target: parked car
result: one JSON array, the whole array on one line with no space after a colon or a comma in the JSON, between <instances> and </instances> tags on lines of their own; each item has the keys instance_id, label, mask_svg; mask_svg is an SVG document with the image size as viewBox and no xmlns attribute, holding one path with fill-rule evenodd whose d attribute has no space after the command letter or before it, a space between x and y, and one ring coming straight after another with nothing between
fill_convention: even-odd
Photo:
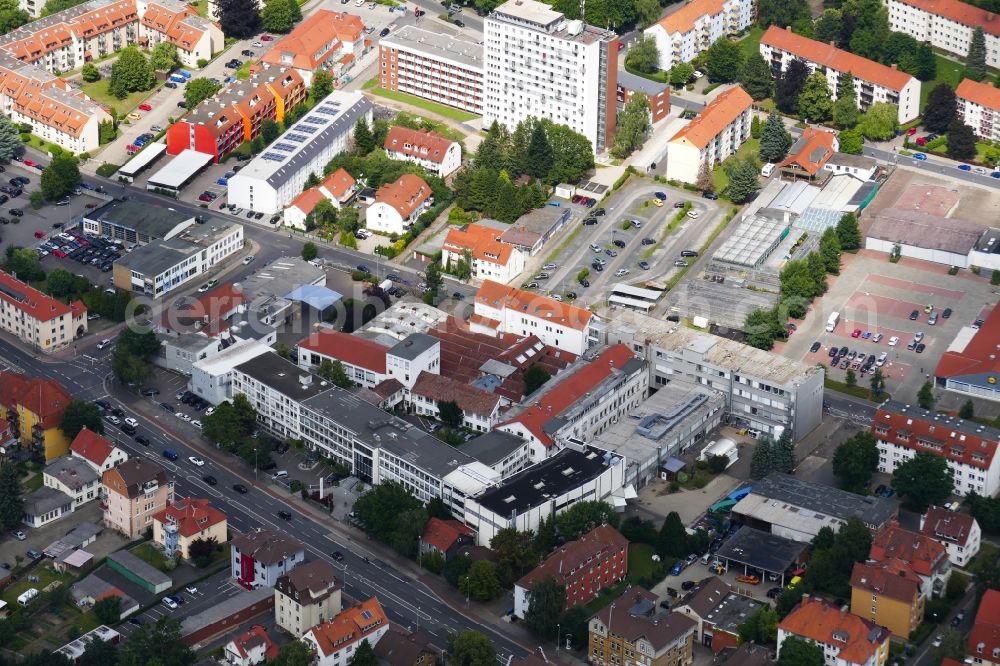
<instances>
[{"instance_id":1,"label":"parked car","mask_svg":"<svg viewBox=\"0 0 1000 666\"><path fill-rule=\"evenodd\" d=\"M821 343L819 341L815 341L811 346L809 352L813 353L817 352L820 348L821 347Z\"/></svg>"}]
</instances>

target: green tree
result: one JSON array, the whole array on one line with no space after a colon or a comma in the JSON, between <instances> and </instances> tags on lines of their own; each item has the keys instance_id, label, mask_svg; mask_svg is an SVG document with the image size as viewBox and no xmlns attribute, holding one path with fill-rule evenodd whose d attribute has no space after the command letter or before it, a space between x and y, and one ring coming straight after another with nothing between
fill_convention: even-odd
<instances>
[{"instance_id":1,"label":"green tree","mask_svg":"<svg viewBox=\"0 0 1000 666\"><path fill-rule=\"evenodd\" d=\"M666 516L658 534L657 551L663 558L675 558L687 556L687 532L677 512L672 511Z\"/></svg>"},{"instance_id":2,"label":"green tree","mask_svg":"<svg viewBox=\"0 0 1000 666\"><path fill-rule=\"evenodd\" d=\"M131 353L124 346L116 345L112 355L112 371L116 379L124 384L132 386L144 383L152 377L153 373L152 368L141 358Z\"/></svg>"},{"instance_id":3,"label":"green tree","mask_svg":"<svg viewBox=\"0 0 1000 666\"><path fill-rule=\"evenodd\" d=\"M447 401L439 400L437 404L439 412L439 419L446 425L452 428L460 428L464 420L464 413L461 407L454 401Z\"/></svg>"},{"instance_id":4,"label":"green tree","mask_svg":"<svg viewBox=\"0 0 1000 666\"><path fill-rule=\"evenodd\" d=\"M191 79L186 85L184 92L184 98L187 109L191 110L198 106L202 101L214 95L221 90L221 85L207 78L201 77Z\"/></svg>"},{"instance_id":5,"label":"green tree","mask_svg":"<svg viewBox=\"0 0 1000 666\"><path fill-rule=\"evenodd\" d=\"M556 638L559 619L565 603L565 587L558 584L551 575L547 575L541 580L536 582L532 587L529 593L529 605L525 618L525 623L529 630L539 638L546 640L552 640Z\"/></svg>"},{"instance_id":6,"label":"green tree","mask_svg":"<svg viewBox=\"0 0 1000 666\"><path fill-rule=\"evenodd\" d=\"M839 133L839 153L859 155L863 152L864 142L864 138L861 132L856 129L845 129Z\"/></svg>"},{"instance_id":7,"label":"green tree","mask_svg":"<svg viewBox=\"0 0 1000 666\"><path fill-rule=\"evenodd\" d=\"M297 0L287 0L289 5L290 12L292 17L293 23L296 23L302 20L303 18L300 6Z\"/></svg>"},{"instance_id":8,"label":"green tree","mask_svg":"<svg viewBox=\"0 0 1000 666\"><path fill-rule=\"evenodd\" d=\"M905 71L914 75L920 80L925 82L935 80L937 73L937 58L930 44L925 42L918 45L917 49Z\"/></svg>"},{"instance_id":9,"label":"green tree","mask_svg":"<svg viewBox=\"0 0 1000 666\"><path fill-rule=\"evenodd\" d=\"M152 330L142 332L135 330L129 327L125 327L120 334L116 344L125 347L129 352L142 358L146 358L158 352L160 348L161 344Z\"/></svg>"},{"instance_id":10,"label":"green tree","mask_svg":"<svg viewBox=\"0 0 1000 666\"><path fill-rule=\"evenodd\" d=\"M9 161L16 155L20 154L23 150L23 146L20 136L19 128L5 115L0 115L0 160L5 161Z\"/></svg>"},{"instance_id":11,"label":"green tree","mask_svg":"<svg viewBox=\"0 0 1000 666\"><path fill-rule=\"evenodd\" d=\"M923 124L928 131L942 134L948 131L957 116L957 97L952 87L946 83L941 83L934 88L928 96L923 115Z\"/></svg>"},{"instance_id":12,"label":"green tree","mask_svg":"<svg viewBox=\"0 0 1000 666\"><path fill-rule=\"evenodd\" d=\"M737 80L743 68L743 54L740 45L726 37L722 37L715 41L706 52L706 72L711 82L724 83L732 82Z\"/></svg>"},{"instance_id":13,"label":"green tree","mask_svg":"<svg viewBox=\"0 0 1000 666\"><path fill-rule=\"evenodd\" d=\"M329 359L323 359L317 367L316 373L324 379L342 388L348 388L354 385L354 382L348 377L343 365L339 360L333 361Z\"/></svg>"},{"instance_id":14,"label":"green tree","mask_svg":"<svg viewBox=\"0 0 1000 666\"><path fill-rule=\"evenodd\" d=\"M261 125L261 135L265 143L269 144L276 140L281 135L281 130L278 124L274 121L266 118Z\"/></svg>"},{"instance_id":15,"label":"green tree","mask_svg":"<svg viewBox=\"0 0 1000 666\"><path fill-rule=\"evenodd\" d=\"M793 59L777 79L775 88L775 103L779 110L791 115L798 115L799 111L798 105L800 96L810 72L803 62L797 59Z\"/></svg>"},{"instance_id":16,"label":"green tree","mask_svg":"<svg viewBox=\"0 0 1000 666\"><path fill-rule=\"evenodd\" d=\"M401 484L394 482L386 482L374 486L358 498L354 506L354 512L369 533L382 542L391 543L400 531L400 519L414 509L422 509L422 503L405 489ZM416 529L422 530L425 524L421 523Z\"/></svg>"},{"instance_id":17,"label":"green tree","mask_svg":"<svg viewBox=\"0 0 1000 666\"><path fill-rule=\"evenodd\" d=\"M954 487L952 470L948 467L947 458L924 452L919 452L912 458L899 465L893 473L891 485L904 499L903 503L906 508L919 514L923 514L928 506L939 505L952 493Z\"/></svg>"},{"instance_id":18,"label":"green tree","mask_svg":"<svg viewBox=\"0 0 1000 666\"><path fill-rule=\"evenodd\" d=\"M834 474L838 479L842 488L855 493L862 493L870 482L872 475L878 470L879 454L875 438L867 431L857 433L842 443L835 452L832 463L832 467Z\"/></svg>"},{"instance_id":19,"label":"green tree","mask_svg":"<svg viewBox=\"0 0 1000 666\"><path fill-rule=\"evenodd\" d=\"M658 71L660 58L655 39L644 35L641 39L634 43L629 49L625 59L625 67L645 73L652 73Z\"/></svg>"},{"instance_id":20,"label":"green tree","mask_svg":"<svg viewBox=\"0 0 1000 666\"><path fill-rule=\"evenodd\" d=\"M68 153L61 153L54 156L48 166L42 171L41 182L41 191L47 200L54 201L69 195L83 182L79 169L79 161L76 156Z\"/></svg>"},{"instance_id":21,"label":"green tree","mask_svg":"<svg viewBox=\"0 0 1000 666\"><path fill-rule=\"evenodd\" d=\"M833 43L835 46L840 40L844 25L843 16L841 11L837 9L826 9L820 17L815 22L812 39L822 43Z\"/></svg>"},{"instance_id":22,"label":"green tree","mask_svg":"<svg viewBox=\"0 0 1000 666\"><path fill-rule=\"evenodd\" d=\"M294 25L295 19L288 0L267 0L260 12L260 17L261 23L264 29L271 32L282 33L288 33Z\"/></svg>"},{"instance_id":23,"label":"green tree","mask_svg":"<svg viewBox=\"0 0 1000 666\"><path fill-rule=\"evenodd\" d=\"M225 401L217 406L212 414L202 417L202 433L209 441L227 447L231 447L250 437L256 426L257 417L256 412L244 394L236 394L231 401Z\"/></svg>"},{"instance_id":24,"label":"green tree","mask_svg":"<svg viewBox=\"0 0 1000 666\"><path fill-rule=\"evenodd\" d=\"M82 429L86 428L97 434L104 434L103 422L99 408L92 402L84 400L73 399L67 405L60 423L59 428L68 440L72 441Z\"/></svg>"},{"instance_id":25,"label":"green tree","mask_svg":"<svg viewBox=\"0 0 1000 666\"><path fill-rule=\"evenodd\" d=\"M161 617L156 623L143 625L135 629L119 647L119 666L148 666L153 663L159 666L192 666L197 660L196 654L182 641L180 631L180 621Z\"/></svg>"},{"instance_id":26,"label":"green tree","mask_svg":"<svg viewBox=\"0 0 1000 666\"><path fill-rule=\"evenodd\" d=\"M155 74L148 60L135 45L130 45L118 52L118 56L111 68L111 72L108 82L108 91L118 99L124 99L132 92L148 90L152 88L155 82Z\"/></svg>"},{"instance_id":27,"label":"green tree","mask_svg":"<svg viewBox=\"0 0 1000 666\"><path fill-rule=\"evenodd\" d=\"M542 123L536 122L532 131L528 151L528 164L527 173L532 176L543 179L548 177L554 163L553 150L546 133L545 128Z\"/></svg>"},{"instance_id":28,"label":"green tree","mask_svg":"<svg viewBox=\"0 0 1000 666\"><path fill-rule=\"evenodd\" d=\"M695 70L693 66L689 63L679 63L670 70L670 82L672 86L679 87L684 86L693 79Z\"/></svg>"},{"instance_id":29,"label":"green tree","mask_svg":"<svg viewBox=\"0 0 1000 666\"><path fill-rule=\"evenodd\" d=\"M13 530L20 524L24 516L23 499L18 469L15 464L8 462L0 466L0 526L5 531Z\"/></svg>"},{"instance_id":30,"label":"green tree","mask_svg":"<svg viewBox=\"0 0 1000 666\"><path fill-rule=\"evenodd\" d=\"M857 386L857 376L854 370L849 368L846 373L845 378L845 384L849 387L853 387Z\"/></svg>"},{"instance_id":31,"label":"green tree","mask_svg":"<svg viewBox=\"0 0 1000 666\"><path fill-rule=\"evenodd\" d=\"M839 242L842 249L847 251L859 249L861 245L861 235L856 215L853 213L844 213L836 226L836 231Z\"/></svg>"},{"instance_id":32,"label":"green tree","mask_svg":"<svg viewBox=\"0 0 1000 666\"><path fill-rule=\"evenodd\" d=\"M620 516L611 505L603 501L591 501L577 502L555 517L555 523L558 534L566 541L575 540L595 527L605 523L615 526L619 524Z\"/></svg>"},{"instance_id":33,"label":"green tree","mask_svg":"<svg viewBox=\"0 0 1000 666\"><path fill-rule=\"evenodd\" d=\"M54 14L81 4L85 0L47 0L42 8L40 15L41 17L45 17Z\"/></svg>"},{"instance_id":34,"label":"green tree","mask_svg":"<svg viewBox=\"0 0 1000 666\"><path fill-rule=\"evenodd\" d=\"M961 419L967 420L971 420L974 418L975 410L975 406L972 400L968 398L962 405L959 411L959 415Z\"/></svg>"},{"instance_id":35,"label":"green tree","mask_svg":"<svg viewBox=\"0 0 1000 666\"><path fill-rule=\"evenodd\" d=\"M870 106L860 118L856 127L866 139L883 141L892 138L899 127L897 105L883 102L876 102Z\"/></svg>"},{"instance_id":36,"label":"green tree","mask_svg":"<svg viewBox=\"0 0 1000 666\"><path fill-rule=\"evenodd\" d=\"M109 642L99 640L95 641L90 641L75 666L117 666L118 662L118 651L117 646Z\"/></svg>"},{"instance_id":37,"label":"green tree","mask_svg":"<svg viewBox=\"0 0 1000 666\"><path fill-rule=\"evenodd\" d=\"M753 114L751 121L751 138L760 140L763 128L763 124L759 116Z\"/></svg>"},{"instance_id":38,"label":"green tree","mask_svg":"<svg viewBox=\"0 0 1000 666\"><path fill-rule=\"evenodd\" d=\"M877 398L881 396L885 389L885 379L881 368L877 368L870 379L871 393L874 398Z\"/></svg>"},{"instance_id":39,"label":"green tree","mask_svg":"<svg viewBox=\"0 0 1000 666\"><path fill-rule=\"evenodd\" d=\"M751 346L761 349L770 350L775 339L784 333L784 325L779 319L775 310L766 310L756 309L747 314L743 329L746 343Z\"/></svg>"},{"instance_id":40,"label":"green tree","mask_svg":"<svg viewBox=\"0 0 1000 666\"><path fill-rule=\"evenodd\" d=\"M758 4L758 24L765 28L771 25L787 26L795 24L800 18L810 18L810 10L806 0L793 0L789 1L777 0L762 0Z\"/></svg>"},{"instance_id":41,"label":"green tree","mask_svg":"<svg viewBox=\"0 0 1000 666\"><path fill-rule=\"evenodd\" d=\"M592 146L586 137L565 125L554 123L546 118L541 121L544 127L553 159L552 165L544 182L551 184L562 182L574 183L580 181L587 172L594 168L594 155ZM528 146L528 159L533 158L532 144ZM542 145L542 155L546 154ZM544 205L544 200L536 204Z\"/></svg>"},{"instance_id":42,"label":"green tree","mask_svg":"<svg viewBox=\"0 0 1000 666\"><path fill-rule=\"evenodd\" d=\"M799 97L798 103L800 116L810 122L819 123L827 121L832 116L833 102L826 76L821 72L814 72L808 76Z\"/></svg>"},{"instance_id":43,"label":"green tree","mask_svg":"<svg viewBox=\"0 0 1000 666\"><path fill-rule=\"evenodd\" d=\"M853 75L849 72L841 75L838 85L837 99L833 104L831 115L834 124L841 128L848 129L852 128L857 124L860 113L857 106L856 92Z\"/></svg>"},{"instance_id":44,"label":"green tree","mask_svg":"<svg viewBox=\"0 0 1000 666\"><path fill-rule=\"evenodd\" d=\"M495 666L496 660L496 650L492 641L485 635L477 631L470 629L461 632L449 635L446 656L447 663L451 666Z\"/></svg>"},{"instance_id":45,"label":"green tree","mask_svg":"<svg viewBox=\"0 0 1000 666\"><path fill-rule=\"evenodd\" d=\"M546 555L552 551L557 546L558 537L554 515L540 520L538 528L532 542L536 551L541 555Z\"/></svg>"},{"instance_id":46,"label":"green tree","mask_svg":"<svg viewBox=\"0 0 1000 666\"><path fill-rule=\"evenodd\" d=\"M333 88L333 75L327 70L323 69L319 69L314 73L310 91L310 96L314 102L319 102L332 92Z\"/></svg>"},{"instance_id":47,"label":"green tree","mask_svg":"<svg viewBox=\"0 0 1000 666\"><path fill-rule=\"evenodd\" d=\"M273 662L273 666L308 666L313 663L315 657L307 643L299 640L295 640L285 642L280 645L278 655Z\"/></svg>"},{"instance_id":48,"label":"green tree","mask_svg":"<svg viewBox=\"0 0 1000 666\"><path fill-rule=\"evenodd\" d=\"M825 662L823 648L816 644L790 635L782 641L779 647L779 658L777 662L777 666L824 666Z\"/></svg>"},{"instance_id":49,"label":"green tree","mask_svg":"<svg viewBox=\"0 0 1000 666\"><path fill-rule=\"evenodd\" d=\"M527 396L532 394L549 380L551 376L549 372L543 367L537 364L532 364L528 369L524 371L523 377L525 385L525 390L524 395Z\"/></svg>"},{"instance_id":50,"label":"green tree","mask_svg":"<svg viewBox=\"0 0 1000 666\"><path fill-rule=\"evenodd\" d=\"M502 590L495 565L486 559L473 563L468 571L459 581L459 591L468 597L480 601L488 601L496 598L501 594Z\"/></svg>"},{"instance_id":51,"label":"green tree","mask_svg":"<svg viewBox=\"0 0 1000 666\"><path fill-rule=\"evenodd\" d=\"M983 81L986 77L986 48L985 35L981 26L977 25L973 31L966 60L966 66L962 76L977 81Z\"/></svg>"},{"instance_id":52,"label":"green tree","mask_svg":"<svg viewBox=\"0 0 1000 666\"><path fill-rule=\"evenodd\" d=\"M931 381L926 381L921 387L917 395L917 398L919 406L924 409L929 410L933 409L934 404L933 385Z\"/></svg>"},{"instance_id":53,"label":"green tree","mask_svg":"<svg viewBox=\"0 0 1000 666\"><path fill-rule=\"evenodd\" d=\"M303 260L307 261L311 261L315 259L318 255L318 249L315 243L309 241L304 244L301 252L301 256Z\"/></svg>"},{"instance_id":54,"label":"green tree","mask_svg":"<svg viewBox=\"0 0 1000 666\"><path fill-rule=\"evenodd\" d=\"M436 263L431 262L427 267L425 274L425 282L427 286L428 293L432 294L435 299L442 286L443 282L440 266Z\"/></svg>"},{"instance_id":55,"label":"green tree","mask_svg":"<svg viewBox=\"0 0 1000 666\"><path fill-rule=\"evenodd\" d=\"M225 36L238 39L246 39L260 31L261 21L255 0L218 0L217 4L219 15L220 26Z\"/></svg>"},{"instance_id":56,"label":"green tree","mask_svg":"<svg viewBox=\"0 0 1000 666\"><path fill-rule=\"evenodd\" d=\"M150 54L150 60L152 67L156 70L172 70L180 65L180 62L176 45L168 41L163 41L155 45Z\"/></svg>"},{"instance_id":57,"label":"green tree","mask_svg":"<svg viewBox=\"0 0 1000 666\"><path fill-rule=\"evenodd\" d=\"M758 101L771 97L774 93L774 76L770 67L759 52L754 51L744 62L739 78L740 84L753 99Z\"/></svg>"},{"instance_id":58,"label":"green tree","mask_svg":"<svg viewBox=\"0 0 1000 666\"><path fill-rule=\"evenodd\" d=\"M360 155L367 155L375 148L374 139L366 119L362 118L357 123L354 130L353 136L356 153Z\"/></svg>"},{"instance_id":59,"label":"green tree","mask_svg":"<svg viewBox=\"0 0 1000 666\"><path fill-rule=\"evenodd\" d=\"M727 194L734 203L740 204L750 200L760 190L759 171L757 165L748 160L735 160L731 169L727 169L727 173L730 179Z\"/></svg>"},{"instance_id":60,"label":"green tree","mask_svg":"<svg viewBox=\"0 0 1000 666\"><path fill-rule=\"evenodd\" d=\"M7 34L14 31L19 27L31 21L31 17L26 11L22 10L16 0L0 0L0 34Z\"/></svg>"},{"instance_id":61,"label":"green tree","mask_svg":"<svg viewBox=\"0 0 1000 666\"><path fill-rule=\"evenodd\" d=\"M56 268L49 273L47 280L46 290L49 294L58 298L64 298L74 293L75 285L75 278L70 272L63 268Z\"/></svg>"},{"instance_id":62,"label":"green tree","mask_svg":"<svg viewBox=\"0 0 1000 666\"><path fill-rule=\"evenodd\" d=\"M457 588L461 579L471 567L473 561L466 554L459 554L451 557L446 560L443 570L443 576L453 587Z\"/></svg>"},{"instance_id":63,"label":"green tree","mask_svg":"<svg viewBox=\"0 0 1000 666\"><path fill-rule=\"evenodd\" d=\"M509 588L525 574L532 570L538 563L539 557L532 542L532 534L528 532L521 532L513 528L503 528L496 533L490 541L490 548L497 554L497 575L501 585L505 588Z\"/></svg>"},{"instance_id":64,"label":"green tree","mask_svg":"<svg viewBox=\"0 0 1000 666\"><path fill-rule=\"evenodd\" d=\"M835 275L839 273L841 258L841 247L839 238L834 227L828 227L824 232L820 239L819 252L827 273Z\"/></svg>"},{"instance_id":65,"label":"green tree","mask_svg":"<svg viewBox=\"0 0 1000 666\"><path fill-rule=\"evenodd\" d=\"M81 78L86 82L95 82L101 79L101 75L99 69L92 63L86 63L81 70Z\"/></svg>"},{"instance_id":66,"label":"green tree","mask_svg":"<svg viewBox=\"0 0 1000 666\"><path fill-rule=\"evenodd\" d=\"M778 441L774 443L775 466L775 470L785 473L792 473L796 465L795 448L791 429L787 427L783 429Z\"/></svg>"},{"instance_id":67,"label":"green tree","mask_svg":"<svg viewBox=\"0 0 1000 666\"><path fill-rule=\"evenodd\" d=\"M777 454L774 442L769 438L765 437L758 440L751 461L750 474L751 478L760 479L775 470L777 459Z\"/></svg>"},{"instance_id":68,"label":"green tree","mask_svg":"<svg viewBox=\"0 0 1000 666\"><path fill-rule=\"evenodd\" d=\"M976 136L974 131L967 125L959 119L955 119L949 127L947 137L947 144L946 151L949 157L959 160L973 159L976 155Z\"/></svg>"},{"instance_id":69,"label":"green tree","mask_svg":"<svg viewBox=\"0 0 1000 666\"><path fill-rule=\"evenodd\" d=\"M760 158L769 163L777 163L783 160L792 143L791 136L784 127L780 115L776 112L772 112L765 123L761 138L760 151Z\"/></svg>"},{"instance_id":70,"label":"green tree","mask_svg":"<svg viewBox=\"0 0 1000 666\"><path fill-rule=\"evenodd\" d=\"M121 617L121 596L113 595L104 598L94 603L93 610L96 617L100 623L107 625L112 625L120 621Z\"/></svg>"},{"instance_id":71,"label":"green tree","mask_svg":"<svg viewBox=\"0 0 1000 666\"><path fill-rule=\"evenodd\" d=\"M377 666L379 662L374 650L367 639L363 639L361 643L356 650L350 662L352 666Z\"/></svg>"},{"instance_id":72,"label":"green tree","mask_svg":"<svg viewBox=\"0 0 1000 666\"><path fill-rule=\"evenodd\" d=\"M642 146L650 127L650 111L647 96L641 92L634 94L630 100L626 103L617 118L617 129L611 150L612 156L621 159L627 157L635 150Z\"/></svg>"},{"instance_id":73,"label":"green tree","mask_svg":"<svg viewBox=\"0 0 1000 666\"><path fill-rule=\"evenodd\" d=\"M769 644L777 641L777 627L779 620L777 613L769 607L764 607L741 623L737 628L738 635L741 643L751 641L761 644Z\"/></svg>"}]
</instances>

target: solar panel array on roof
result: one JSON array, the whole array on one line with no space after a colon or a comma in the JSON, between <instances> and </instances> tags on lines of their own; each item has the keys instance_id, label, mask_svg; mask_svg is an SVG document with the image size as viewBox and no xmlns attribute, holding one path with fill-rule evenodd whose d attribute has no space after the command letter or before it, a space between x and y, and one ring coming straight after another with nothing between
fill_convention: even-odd
<instances>
[{"instance_id":1,"label":"solar panel array on roof","mask_svg":"<svg viewBox=\"0 0 1000 666\"><path fill-rule=\"evenodd\" d=\"M23 302L27 300L27 297L21 292L0 283L0 292L6 295L19 302Z\"/></svg>"},{"instance_id":2,"label":"solar panel array on roof","mask_svg":"<svg viewBox=\"0 0 1000 666\"><path fill-rule=\"evenodd\" d=\"M320 125L325 124L324 121L314 117L306 117L299 121L300 124L307 125ZM302 129L297 127L296 129Z\"/></svg>"},{"instance_id":3,"label":"solar panel array on roof","mask_svg":"<svg viewBox=\"0 0 1000 666\"><path fill-rule=\"evenodd\" d=\"M307 135L296 133L285 134L285 139L292 142L299 143L307 140Z\"/></svg>"},{"instance_id":4,"label":"solar panel array on roof","mask_svg":"<svg viewBox=\"0 0 1000 666\"><path fill-rule=\"evenodd\" d=\"M285 156L272 152L268 152L261 155L262 159L270 161L283 161L285 158Z\"/></svg>"},{"instance_id":5,"label":"solar panel array on roof","mask_svg":"<svg viewBox=\"0 0 1000 666\"><path fill-rule=\"evenodd\" d=\"M280 142L273 145L272 147L273 149L290 153L296 150L295 146L289 143L284 142Z\"/></svg>"}]
</instances>

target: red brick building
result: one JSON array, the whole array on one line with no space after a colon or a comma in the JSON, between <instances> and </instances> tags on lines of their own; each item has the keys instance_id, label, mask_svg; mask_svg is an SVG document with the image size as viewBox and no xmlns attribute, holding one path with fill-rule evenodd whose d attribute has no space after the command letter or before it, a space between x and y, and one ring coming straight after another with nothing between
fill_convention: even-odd
<instances>
[{"instance_id":1,"label":"red brick building","mask_svg":"<svg viewBox=\"0 0 1000 666\"><path fill-rule=\"evenodd\" d=\"M646 95L649 103L651 122L655 123L667 117L670 110L670 86L665 83L661 83L620 70L618 74L616 85L618 111L637 93L642 93Z\"/></svg>"},{"instance_id":2,"label":"red brick building","mask_svg":"<svg viewBox=\"0 0 1000 666\"><path fill-rule=\"evenodd\" d=\"M515 615L523 619L530 604L530 591L535 584L550 576L566 590L566 608L586 603L597 597L602 590L613 586L626 577L628 570L628 540L611 525L601 525L574 541L568 543L556 550L540 565L520 579L515 586Z\"/></svg>"}]
</instances>

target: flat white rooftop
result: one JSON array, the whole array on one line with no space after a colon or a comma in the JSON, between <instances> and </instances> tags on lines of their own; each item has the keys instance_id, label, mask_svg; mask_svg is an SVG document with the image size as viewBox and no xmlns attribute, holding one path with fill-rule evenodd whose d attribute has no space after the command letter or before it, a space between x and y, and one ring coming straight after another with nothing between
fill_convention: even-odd
<instances>
[{"instance_id":1,"label":"flat white rooftop","mask_svg":"<svg viewBox=\"0 0 1000 666\"><path fill-rule=\"evenodd\" d=\"M213 156L209 154L190 149L186 149L178 155L149 178L147 187L158 187L166 189L178 189L182 186L199 171L212 161Z\"/></svg>"}]
</instances>

